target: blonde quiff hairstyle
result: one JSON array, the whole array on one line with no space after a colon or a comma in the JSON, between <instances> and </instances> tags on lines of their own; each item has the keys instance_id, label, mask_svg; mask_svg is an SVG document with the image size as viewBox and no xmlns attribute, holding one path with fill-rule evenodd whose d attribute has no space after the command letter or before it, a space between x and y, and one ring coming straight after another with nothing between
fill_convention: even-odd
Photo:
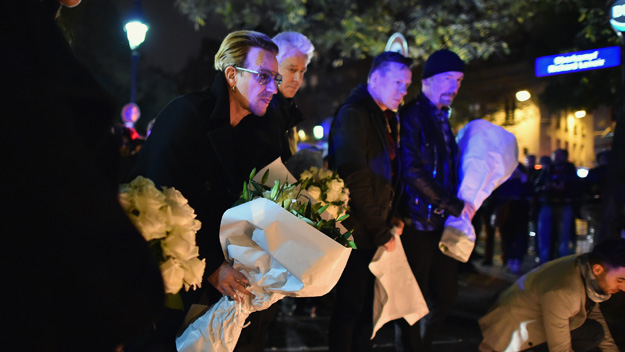
<instances>
[{"instance_id":1,"label":"blonde quiff hairstyle","mask_svg":"<svg viewBox=\"0 0 625 352\"><path fill-rule=\"evenodd\" d=\"M214 60L214 66L216 70L224 72L227 67L232 66L246 67L246 60L250 47L257 47L277 54L279 50L277 45L266 34L254 31L242 30L233 32L226 36L222 42Z\"/></svg>"}]
</instances>

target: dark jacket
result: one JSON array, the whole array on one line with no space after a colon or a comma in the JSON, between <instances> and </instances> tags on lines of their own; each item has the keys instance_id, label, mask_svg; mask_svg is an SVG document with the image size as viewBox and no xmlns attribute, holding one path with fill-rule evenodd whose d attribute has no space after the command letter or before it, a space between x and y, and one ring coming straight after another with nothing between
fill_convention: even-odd
<instances>
[{"instance_id":1,"label":"dark jacket","mask_svg":"<svg viewBox=\"0 0 625 352\"><path fill-rule=\"evenodd\" d=\"M577 171L573 163L567 162L561 167L556 167L553 163L547 168L541 169L538 177L535 183L535 190L539 202L544 203L557 205L568 204L572 204L578 201L582 191L580 178L577 175Z\"/></svg>"},{"instance_id":2,"label":"dark jacket","mask_svg":"<svg viewBox=\"0 0 625 352\"><path fill-rule=\"evenodd\" d=\"M433 105L422 93L416 99L406 104L400 111L401 133L400 157L404 189L401 206L403 215L409 218L417 229L429 231L439 231L443 229L445 220L448 215L459 216L464 206L464 202L456 197L459 183L458 174L459 159L457 145L452 135L450 139L450 154L447 150L446 144L441 126L437 119L432 113Z\"/></svg>"},{"instance_id":3,"label":"dark jacket","mask_svg":"<svg viewBox=\"0 0 625 352\"><path fill-rule=\"evenodd\" d=\"M271 103L271 107L275 110L280 114L284 116L290 116L290 120L296 123L304 120L304 116L297 106L294 98L285 98L279 90L274 96ZM282 140L281 142L284 147L281 155L283 162L287 161L293 154L289 146L289 130L282 134ZM293 176L297 177L300 175L295 175Z\"/></svg>"},{"instance_id":4,"label":"dark jacket","mask_svg":"<svg viewBox=\"0 0 625 352\"><path fill-rule=\"evenodd\" d=\"M368 92L366 85L362 84L354 89L346 101L339 109L332 123L329 138L329 149L328 153L330 168L337 170L350 192L350 217L343 223L349 228L354 228L353 235L358 248L369 248L383 245L391 238L389 220L391 216L392 201L395 193L393 183L391 164L386 140L386 117ZM390 125L395 140L397 140L397 123Z\"/></svg>"},{"instance_id":5,"label":"dark jacket","mask_svg":"<svg viewBox=\"0 0 625 352\"><path fill-rule=\"evenodd\" d=\"M186 197L202 225L196 236L201 258L206 258L205 279L223 263L224 257L219 239L219 229L223 213L232 206L241 193L243 182L247 180L252 169L259 170L280 156L286 146L282 146L283 136L287 128L294 126L299 121L284 110L279 109L272 103L265 116L248 115L235 127L230 126L230 108L226 81L222 73L218 73L210 90L188 94L173 100L158 116L151 133L141 150L131 178L141 175L151 179L158 186L174 187Z\"/></svg>"}]
</instances>

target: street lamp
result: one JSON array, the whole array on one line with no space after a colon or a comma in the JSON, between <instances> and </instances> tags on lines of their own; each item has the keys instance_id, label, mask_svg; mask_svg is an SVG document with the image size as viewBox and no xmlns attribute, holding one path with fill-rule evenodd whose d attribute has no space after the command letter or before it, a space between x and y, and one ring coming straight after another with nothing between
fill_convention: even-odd
<instances>
[{"instance_id":1,"label":"street lamp","mask_svg":"<svg viewBox=\"0 0 625 352\"><path fill-rule=\"evenodd\" d=\"M515 96L516 98L519 102L523 102L528 100L531 98L531 94L526 90L523 90L516 92Z\"/></svg>"},{"instance_id":2,"label":"street lamp","mask_svg":"<svg viewBox=\"0 0 625 352\"><path fill-rule=\"evenodd\" d=\"M130 102L123 107L122 112L122 117L125 123L129 127L133 127L135 122L139 119L140 115L139 107L135 104L136 92L136 85L137 67L139 55L137 48L143 43L148 29L141 7L140 0L133 0L134 5L132 10L124 27L126 32L130 47L132 51L131 57L132 67L132 72L131 91Z\"/></svg>"}]
</instances>

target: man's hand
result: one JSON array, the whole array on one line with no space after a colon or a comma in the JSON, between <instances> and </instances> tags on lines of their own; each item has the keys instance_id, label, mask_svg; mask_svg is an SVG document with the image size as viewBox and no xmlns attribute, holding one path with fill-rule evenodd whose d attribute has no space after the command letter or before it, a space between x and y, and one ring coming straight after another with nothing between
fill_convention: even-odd
<instances>
[{"instance_id":1,"label":"man's hand","mask_svg":"<svg viewBox=\"0 0 625 352\"><path fill-rule=\"evenodd\" d=\"M399 235L398 236L402 235L405 224L404 224L403 220L397 217L393 217L391 221L391 226L392 224L395 229L394 235L395 234Z\"/></svg>"},{"instance_id":2,"label":"man's hand","mask_svg":"<svg viewBox=\"0 0 625 352\"><path fill-rule=\"evenodd\" d=\"M396 237L394 236L392 236L390 240L385 243L384 246L388 252L391 252L395 250L396 246Z\"/></svg>"},{"instance_id":3,"label":"man's hand","mask_svg":"<svg viewBox=\"0 0 625 352\"><path fill-rule=\"evenodd\" d=\"M243 274L233 268L229 263L224 261L220 267L207 279L219 292L232 298L237 301L241 301L241 298L236 294L239 293L248 295L252 294L245 287L250 284Z\"/></svg>"}]
</instances>

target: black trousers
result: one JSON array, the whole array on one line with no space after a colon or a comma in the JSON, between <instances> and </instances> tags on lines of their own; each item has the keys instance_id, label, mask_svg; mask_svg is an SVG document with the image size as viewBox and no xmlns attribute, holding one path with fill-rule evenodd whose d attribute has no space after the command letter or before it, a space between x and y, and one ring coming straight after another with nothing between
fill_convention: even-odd
<instances>
[{"instance_id":1,"label":"black trousers","mask_svg":"<svg viewBox=\"0 0 625 352\"><path fill-rule=\"evenodd\" d=\"M417 230L412 226L406 225L401 240L410 266L428 305L430 313L415 324L411 326L403 319L395 320L396 344L396 351L401 352L431 351L434 336L440 331L445 320L451 310L458 293L458 284L457 280L458 262L442 253L438 247L442 232L440 231L426 232Z\"/></svg>"},{"instance_id":2,"label":"black trousers","mask_svg":"<svg viewBox=\"0 0 625 352\"><path fill-rule=\"evenodd\" d=\"M595 320L587 319L581 327L571 331L571 337L572 347L575 352L584 352L599 351L598 346L605 337L605 332L601 324ZM522 352L549 352L547 342L525 350Z\"/></svg>"},{"instance_id":3,"label":"black trousers","mask_svg":"<svg viewBox=\"0 0 625 352\"><path fill-rule=\"evenodd\" d=\"M370 271L368 267L377 249L357 249L352 251L344 271L335 288L336 292L329 328L329 352L367 352L372 350L372 342L370 338L373 331L373 324L372 319L375 276Z\"/></svg>"}]
</instances>

